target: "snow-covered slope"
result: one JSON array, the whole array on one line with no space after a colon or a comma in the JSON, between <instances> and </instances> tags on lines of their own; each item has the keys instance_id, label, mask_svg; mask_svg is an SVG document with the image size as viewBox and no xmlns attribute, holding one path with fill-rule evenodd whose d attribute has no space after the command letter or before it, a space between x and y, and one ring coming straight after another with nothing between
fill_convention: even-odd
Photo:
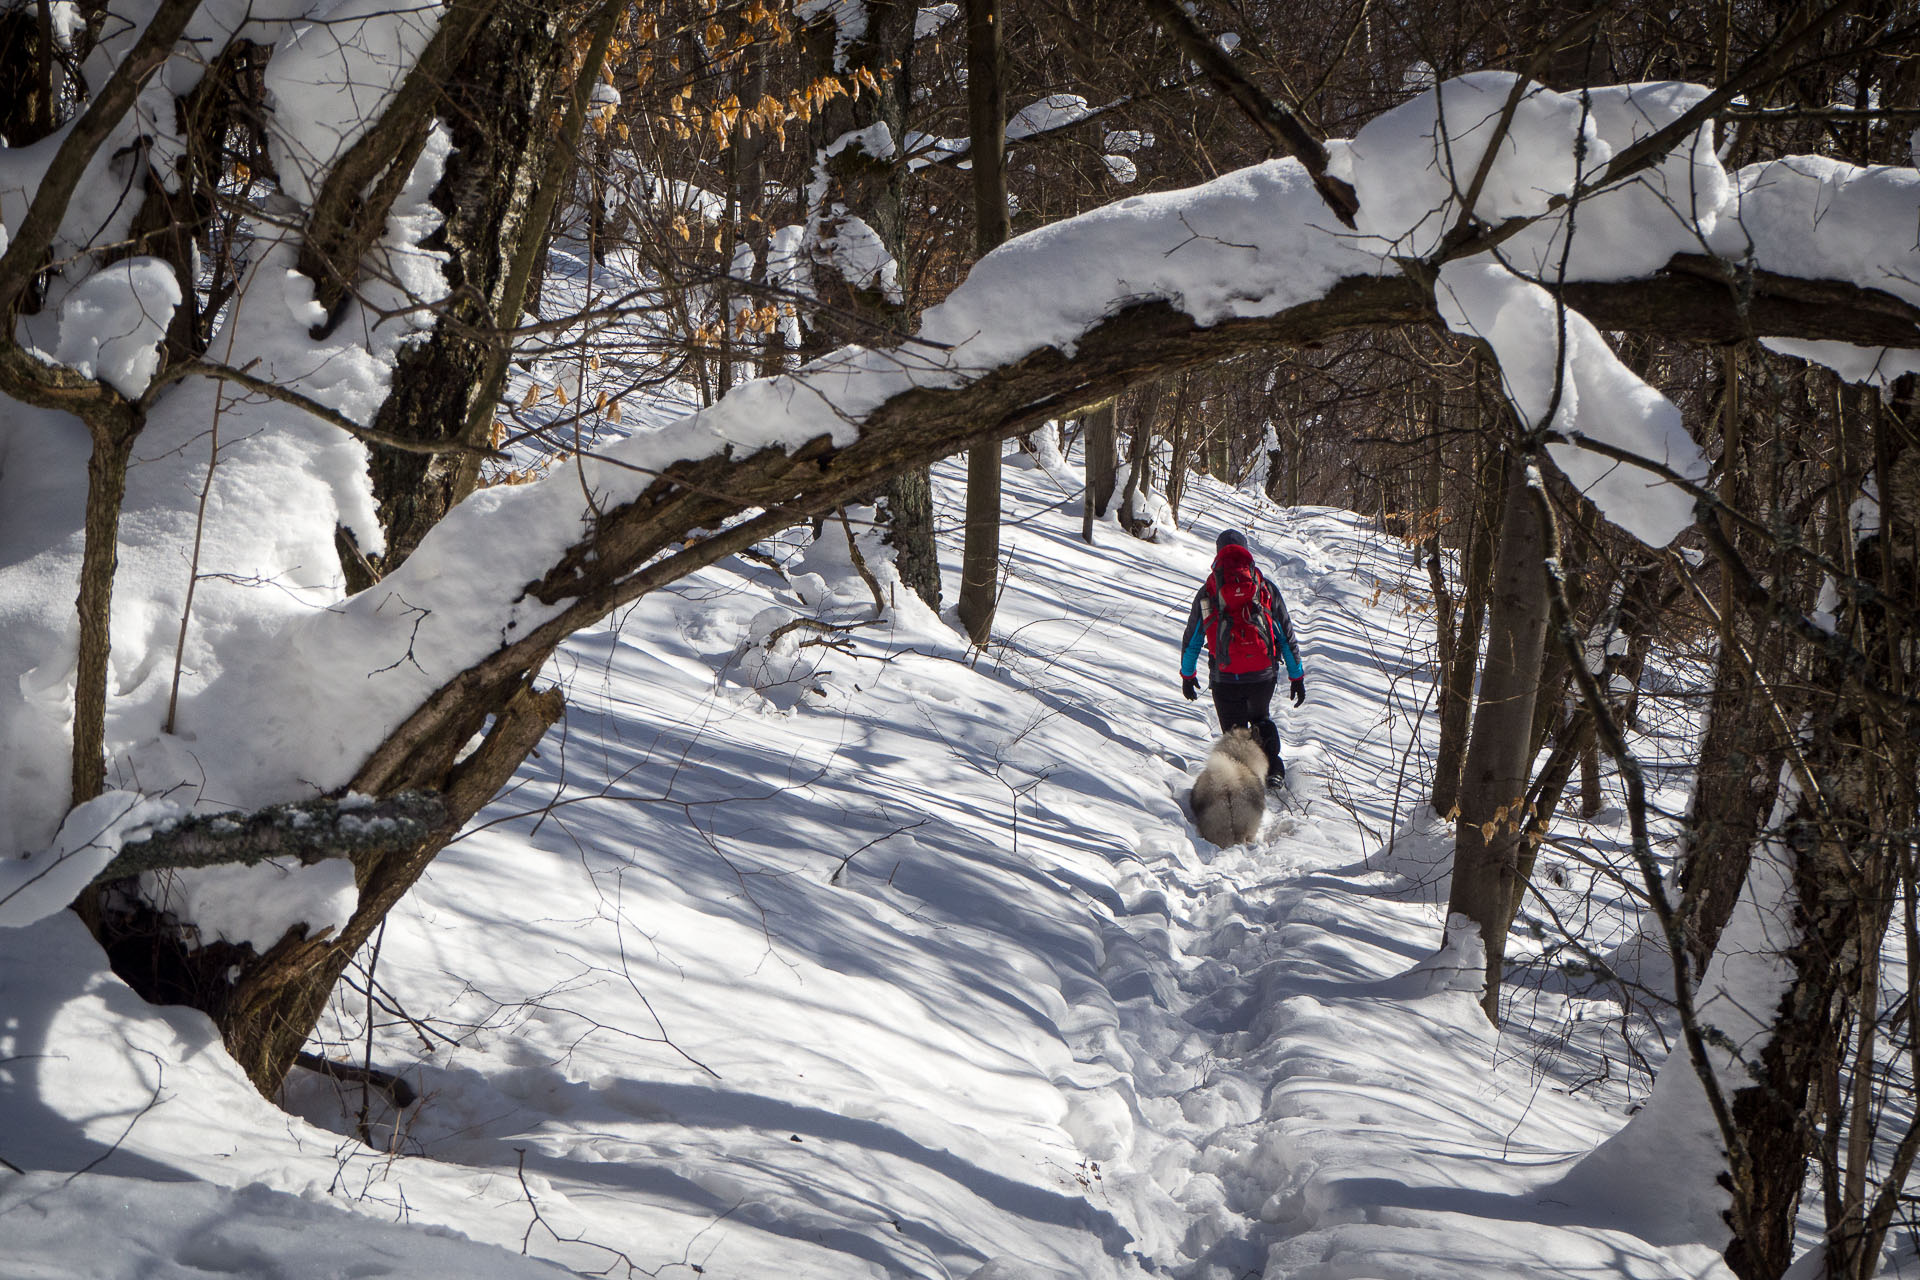
<instances>
[{"instance_id":1,"label":"snow-covered slope","mask_svg":"<svg viewBox=\"0 0 1920 1280\"><path fill-rule=\"evenodd\" d=\"M1339 511L1289 510L1196 480L1178 530L1143 544L1105 524L1083 544L1074 475L1013 456L1008 474L1007 580L993 649L969 656L954 629L900 592L881 622L834 525L698 574L568 645L554 673L570 691L567 721L389 922L372 972L356 971L322 1028L334 1057L399 1071L421 1098L397 1116L379 1095L297 1072L283 1113L253 1095L202 1019L134 1000L71 918L0 933L0 1158L29 1173L0 1182L6 1276L515 1276L553 1273L520 1253L590 1273L778 1277L1700 1276L1719 1265L1704 1247L1655 1248L1614 1203L1560 1203L1551 1184L1623 1119L1631 1071L1605 1005L1549 992L1502 1038L1476 1012L1472 940L1442 938L1444 833L1423 820L1428 644L1415 563L1402 545ZM1181 796L1214 731L1206 706L1180 700L1175 644L1221 526L1241 527L1288 598L1305 646L1308 704L1279 714L1291 785L1255 844L1218 851L1191 834ZM1621 894L1594 945L1613 946L1632 925ZM958 530L958 471L942 471L943 528Z\"/></svg>"}]
</instances>

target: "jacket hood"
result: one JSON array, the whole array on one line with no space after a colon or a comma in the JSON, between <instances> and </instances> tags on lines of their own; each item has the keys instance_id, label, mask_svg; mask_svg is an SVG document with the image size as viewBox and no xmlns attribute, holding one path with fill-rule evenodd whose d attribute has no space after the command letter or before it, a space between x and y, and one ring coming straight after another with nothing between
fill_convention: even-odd
<instances>
[{"instance_id":1,"label":"jacket hood","mask_svg":"<svg viewBox=\"0 0 1920 1280\"><path fill-rule=\"evenodd\" d=\"M1235 543L1227 543L1220 546L1216 553L1213 563L1215 573L1218 574L1242 568L1256 568L1252 552L1243 541Z\"/></svg>"}]
</instances>

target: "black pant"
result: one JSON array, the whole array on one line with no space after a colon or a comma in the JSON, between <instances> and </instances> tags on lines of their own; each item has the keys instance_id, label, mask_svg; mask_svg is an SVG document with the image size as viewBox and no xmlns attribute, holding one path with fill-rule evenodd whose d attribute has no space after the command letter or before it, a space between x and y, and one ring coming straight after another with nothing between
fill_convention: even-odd
<instances>
[{"instance_id":1,"label":"black pant","mask_svg":"<svg viewBox=\"0 0 1920 1280\"><path fill-rule=\"evenodd\" d=\"M1255 681L1215 683L1211 690L1222 731L1250 725L1268 758L1270 774L1282 772L1278 730L1270 716L1270 706L1278 678Z\"/></svg>"}]
</instances>

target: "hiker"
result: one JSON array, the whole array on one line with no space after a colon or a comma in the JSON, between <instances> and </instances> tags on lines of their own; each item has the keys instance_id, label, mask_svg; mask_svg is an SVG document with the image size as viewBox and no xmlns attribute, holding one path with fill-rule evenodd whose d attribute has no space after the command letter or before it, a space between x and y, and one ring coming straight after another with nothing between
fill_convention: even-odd
<instances>
[{"instance_id":1,"label":"hiker","mask_svg":"<svg viewBox=\"0 0 1920 1280\"><path fill-rule=\"evenodd\" d=\"M1197 661L1203 639L1209 655L1210 686L1222 733L1240 726L1252 727L1268 758L1267 784L1274 787L1285 777L1278 732L1269 712L1280 666L1284 663L1290 682L1291 703L1297 707L1305 702L1303 671L1286 606L1275 586L1256 566L1245 536L1231 527L1218 534L1212 572L1196 593L1183 636L1181 662L1182 692L1189 702L1198 699Z\"/></svg>"}]
</instances>

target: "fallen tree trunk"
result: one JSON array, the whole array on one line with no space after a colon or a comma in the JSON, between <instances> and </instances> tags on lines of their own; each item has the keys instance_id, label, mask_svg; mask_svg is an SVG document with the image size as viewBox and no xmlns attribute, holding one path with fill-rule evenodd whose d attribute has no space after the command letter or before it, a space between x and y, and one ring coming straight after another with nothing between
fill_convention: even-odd
<instances>
[{"instance_id":1,"label":"fallen tree trunk","mask_svg":"<svg viewBox=\"0 0 1920 1280\"><path fill-rule=\"evenodd\" d=\"M955 387L914 387L884 400L859 419L857 436L843 445L824 435L790 451L771 446L738 456L727 451L670 465L630 501L597 511L586 533L521 595L557 609L433 690L363 763L350 784L355 792L384 796L461 788L432 839L361 863L361 908L341 932L324 940L288 937L250 970L218 1015L231 1049L264 1091L276 1089L351 956L451 836L505 781L561 710L557 694L530 695L531 681L564 638L614 611L797 522L830 512L911 466L1029 430L1037 423L1147 381L1249 350L1278 345L1309 345L1355 330L1443 324L1430 291L1404 276L1346 278L1318 298L1268 316L1232 319L1206 328L1165 300L1145 301L1121 308L1080 336L1071 355L1049 345ZM1684 262L1650 280L1568 287L1562 292L1599 327L1722 343L1755 336L1832 337L1883 344L1920 345L1920 310L1874 290L1756 274L1740 292ZM491 721L484 770L460 754Z\"/></svg>"},{"instance_id":2,"label":"fallen tree trunk","mask_svg":"<svg viewBox=\"0 0 1920 1280\"><path fill-rule=\"evenodd\" d=\"M409 791L382 798L319 799L271 806L251 813L237 812L189 816L138 841L128 842L93 880L97 884L147 872L227 865L254 865L273 858L292 859L306 866L332 857L367 861L419 843L448 814L444 798L431 792Z\"/></svg>"}]
</instances>

